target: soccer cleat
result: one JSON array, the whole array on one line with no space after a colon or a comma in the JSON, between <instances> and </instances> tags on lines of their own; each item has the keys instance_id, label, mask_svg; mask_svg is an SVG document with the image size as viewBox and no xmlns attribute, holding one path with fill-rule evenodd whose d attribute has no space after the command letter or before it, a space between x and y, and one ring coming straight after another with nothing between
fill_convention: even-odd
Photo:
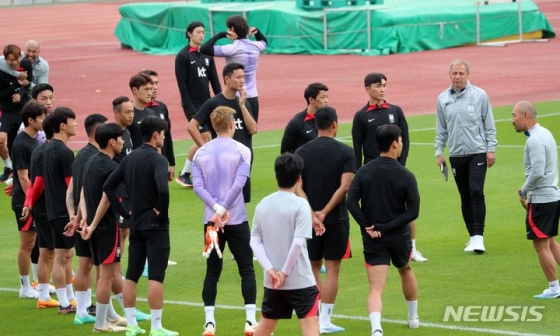
<instances>
[{"instance_id":1,"label":"soccer cleat","mask_svg":"<svg viewBox=\"0 0 560 336\"><path fill-rule=\"evenodd\" d=\"M474 240L473 245L473 251L476 253L481 254L485 252L485 248L482 237L478 237L478 238Z\"/></svg>"},{"instance_id":2,"label":"soccer cleat","mask_svg":"<svg viewBox=\"0 0 560 336\"><path fill-rule=\"evenodd\" d=\"M99 328L95 326L93 328L92 332L95 333L110 333L127 331L127 328L119 326L114 325L109 323L106 323L103 327Z\"/></svg>"},{"instance_id":3,"label":"soccer cleat","mask_svg":"<svg viewBox=\"0 0 560 336\"><path fill-rule=\"evenodd\" d=\"M152 320L151 319L151 315L149 314L143 313L141 310L137 309L135 311L135 318L137 322L146 321Z\"/></svg>"},{"instance_id":4,"label":"soccer cleat","mask_svg":"<svg viewBox=\"0 0 560 336\"><path fill-rule=\"evenodd\" d=\"M60 315L65 315L71 313L75 313L76 311L76 306L74 306L70 304L66 307L59 306L58 313Z\"/></svg>"},{"instance_id":5,"label":"soccer cleat","mask_svg":"<svg viewBox=\"0 0 560 336\"><path fill-rule=\"evenodd\" d=\"M0 181L2 182L6 182L9 178L13 176L13 170L11 168L5 167L4 166L4 170L2 175L0 175Z\"/></svg>"},{"instance_id":6,"label":"soccer cleat","mask_svg":"<svg viewBox=\"0 0 560 336\"><path fill-rule=\"evenodd\" d=\"M152 336L176 336L180 334L177 332L168 330L162 327L156 330L151 330L149 335Z\"/></svg>"},{"instance_id":7,"label":"soccer cleat","mask_svg":"<svg viewBox=\"0 0 560 336\"><path fill-rule=\"evenodd\" d=\"M122 327L127 327L128 324L126 319L120 316L116 316L118 317L113 320L111 320L111 319L107 317L107 321L110 325Z\"/></svg>"},{"instance_id":8,"label":"soccer cleat","mask_svg":"<svg viewBox=\"0 0 560 336\"><path fill-rule=\"evenodd\" d=\"M168 266L173 266L177 265L177 262L170 260L168 260Z\"/></svg>"},{"instance_id":9,"label":"soccer cleat","mask_svg":"<svg viewBox=\"0 0 560 336\"><path fill-rule=\"evenodd\" d=\"M542 299L550 299L559 298L560 296L560 291L553 291L549 289L545 289L541 294L534 295L533 298Z\"/></svg>"},{"instance_id":10,"label":"soccer cleat","mask_svg":"<svg viewBox=\"0 0 560 336\"><path fill-rule=\"evenodd\" d=\"M36 290L37 290L37 288L39 284L37 281L35 281L31 283L31 287Z\"/></svg>"},{"instance_id":11,"label":"soccer cleat","mask_svg":"<svg viewBox=\"0 0 560 336\"><path fill-rule=\"evenodd\" d=\"M77 307L77 301L75 298L71 300L70 303L72 305L76 307Z\"/></svg>"},{"instance_id":12,"label":"soccer cleat","mask_svg":"<svg viewBox=\"0 0 560 336\"><path fill-rule=\"evenodd\" d=\"M127 326L126 331L126 336L135 336L146 333L146 330L141 328L138 326Z\"/></svg>"},{"instance_id":13,"label":"soccer cleat","mask_svg":"<svg viewBox=\"0 0 560 336\"><path fill-rule=\"evenodd\" d=\"M411 259L417 262L425 262L429 260L423 256L420 251L415 250L412 254L412 255Z\"/></svg>"},{"instance_id":14,"label":"soccer cleat","mask_svg":"<svg viewBox=\"0 0 560 336\"><path fill-rule=\"evenodd\" d=\"M96 306L93 304L92 304L87 308L86 309L88 313L89 314L95 316L96 314Z\"/></svg>"},{"instance_id":15,"label":"soccer cleat","mask_svg":"<svg viewBox=\"0 0 560 336\"><path fill-rule=\"evenodd\" d=\"M175 181L184 187L192 187L193 185L190 175L190 173L186 173L179 176L175 179Z\"/></svg>"},{"instance_id":16,"label":"soccer cleat","mask_svg":"<svg viewBox=\"0 0 560 336\"><path fill-rule=\"evenodd\" d=\"M59 307L59 301L49 298L49 300L45 301L39 299L37 302L37 308L41 309L44 308L54 308Z\"/></svg>"},{"instance_id":17,"label":"soccer cleat","mask_svg":"<svg viewBox=\"0 0 560 336\"><path fill-rule=\"evenodd\" d=\"M345 330L345 328L338 326L335 325L331 323L330 325L326 326L320 326L320 334L326 334L331 333L344 332Z\"/></svg>"},{"instance_id":18,"label":"soccer cleat","mask_svg":"<svg viewBox=\"0 0 560 336\"><path fill-rule=\"evenodd\" d=\"M326 267L323 265L322 264L320 271L322 274L326 274Z\"/></svg>"},{"instance_id":19,"label":"soccer cleat","mask_svg":"<svg viewBox=\"0 0 560 336\"><path fill-rule=\"evenodd\" d=\"M464 252L474 252L474 240L471 236L471 238L466 245L466 248L465 246Z\"/></svg>"},{"instance_id":20,"label":"soccer cleat","mask_svg":"<svg viewBox=\"0 0 560 336\"><path fill-rule=\"evenodd\" d=\"M74 318L73 324L76 325L81 325L89 323L95 323L96 319L94 316L90 315L89 314L82 318L77 313Z\"/></svg>"},{"instance_id":21,"label":"soccer cleat","mask_svg":"<svg viewBox=\"0 0 560 336\"><path fill-rule=\"evenodd\" d=\"M35 289L31 288L27 290L20 290L19 293L19 298L32 299L37 299L39 298L39 294Z\"/></svg>"},{"instance_id":22,"label":"soccer cleat","mask_svg":"<svg viewBox=\"0 0 560 336\"><path fill-rule=\"evenodd\" d=\"M214 323L210 322L207 322L204 327L204 331L202 334L202 336L215 336L215 327Z\"/></svg>"},{"instance_id":23,"label":"soccer cleat","mask_svg":"<svg viewBox=\"0 0 560 336\"><path fill-rule=\"evenodd\" d=\"M383 331L379 329L377 329L372 332L372 336L381 336L383 335Z\"/></svg>"},{"instance_id":24,"label":"soccer cleat","mask_svg":"<svg viewBox=\"0 0 560 336\"><path fill-rule=\"evenodd\" d=\"M142 275L142 277L148 277L149 275L148 269L148 265L146 264L145 263L144 269Z\"/></svg>"},{"instance_id":25,"label":"soccer cleat","mask_svg":"<svg viewBox=\"0 0 560 336\"><path fill-rule=\"evenodd\" d=\"M417 316L416 318L410 319L408 321L408 327L411 329L418 329L420 325L419 319Z\"/></svg>"},{"instance_id":26,"label":"soccer cleat","mask_svg":"<svg viewBox=\"0 0 560 336\"><path fill-rule=\"evenodd\" d=\"M256 327L257 329L258 324L253 325L250 321L246 321L244 331L244 335L249 336L253 336L255 332Z\"/></svg>"}]
</instances>

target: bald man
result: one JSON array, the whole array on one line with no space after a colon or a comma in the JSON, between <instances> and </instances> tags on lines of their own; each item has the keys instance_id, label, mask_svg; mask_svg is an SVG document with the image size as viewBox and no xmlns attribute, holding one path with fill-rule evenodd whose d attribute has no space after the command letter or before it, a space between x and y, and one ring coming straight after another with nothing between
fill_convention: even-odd
<instances>
[{"instance_id":1,"label":"bald man","mask_svg":"<svg viewBox=\"0 0 560 336\"><path fill-rule=\"evenodd\" d=\"M531 102L521 101L515 105L512 114L512 122L516 132L524 132L527 138L524 150L525 182L518 191L521 206L526 210L526 229L527 239L531 240L538 255L539 262L549 285L542 293L532 296L538 299L551 299L560 297L560 288L557 275L556 264L560 264L560 245L555 239L558 234L558 230L560 215L560 189L558 185L559 178L558 173L558 152L555 140L550 131L540 125L537 120L537 110Z\"/></svg>"},{"instance_id":2,"label":"bald man","mask_svg":"<svg viewBox=\"0 0 560 336\"><path fill-rule=\"evenodd\" d=\"M34 86L39 83L48 83L49 69L49 64L40 55L40 43L34 40L28 40L25 45L23 52L23 60L26 60L32 64L33 74L29 92L31 92ZM28 74L14 70L8 66L3 56L0 59L0 71L3 71L19 79L26 79Z\"/></svg>"}]
</instances>

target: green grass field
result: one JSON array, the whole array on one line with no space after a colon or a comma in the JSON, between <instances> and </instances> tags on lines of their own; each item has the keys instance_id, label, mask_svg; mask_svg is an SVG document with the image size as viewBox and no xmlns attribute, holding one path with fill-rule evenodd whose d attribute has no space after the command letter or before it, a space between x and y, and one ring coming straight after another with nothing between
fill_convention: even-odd
<instances>
[{"instance_id":1,"label":"green grass field","mask_svg":"<svg viewBox=\"0 0 560 336\"><path fill-rule=\"evenodd\" d=\"M481 256L462 252L468 237L460 214L459 197L454 181L445 182L435 163L433 144L435 135L435 115L409 116L411 147L407 166L417 177L421 198L421 210L417 225L417 248L430 260L426 263L413 263L419 289L419 311L422 327L411 331L405 325L407 311L396 270L391 270L384 298L383 327L386 335L558 335L558 315L560 300L536 300L531 297L542 291L547 285L530 242L525 239L524 211L519 205L517 191L523 182L523 147L526 137L515 132L510 122L511 107L494 109L499 141L496 165L488 170L485 190L487 207L485 243L487 252ZM201 252L203 247L202 226L202 203L193 192L171 182L171 259L179 263L168 268L165 283L164 327L187 335L200 335L204 321L201 294L205 265ZM91 333L92 326L72 326L72 316L58 316L55 310L37 310L34 300L19 299L17 293L19 279L16 260L19 239L8 197L2 194L0 198L0 217L3 227L0 233L0 303L3 321L2 333L6 335L86 335ZM353 221L351 228L352 258L343 262L340 279L340 285L333 322L346 328L346 335L370 335L371 331L367 317L366 300L368 288L358 227ZM216 315L218 336L242 335L245 318L236 264L227 250L218 294ZM466 322L444 321L446 306L470 306L541 306L542 321L538 322ZM253 202L248 207L250 219L259 200L276 189L272 163L278 154L282 131L260 133L254 137ZM560 142L560 101L538 104L541 124L551 130ZM275 336L300 335L296 318L279 323ZM177 163L182 166L191 141L176 142ZM146 281L144 277L140 282L138 307L148 312L146 300ZM350 124L342 124L338 137L351 146ZM262 268L255 262L258 285L257 306L262 298ZM149 321L140 323L149 330ZM117 311L122 312L115 301Z\"/></svg>"}]
</instances>

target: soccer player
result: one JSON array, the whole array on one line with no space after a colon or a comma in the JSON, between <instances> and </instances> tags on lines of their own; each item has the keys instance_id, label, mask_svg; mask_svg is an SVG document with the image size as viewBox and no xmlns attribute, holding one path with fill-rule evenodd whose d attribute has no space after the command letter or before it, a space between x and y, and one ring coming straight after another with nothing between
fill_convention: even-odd
<instances>
[{"instance_id":1,"label":"soccer player","mask_svg":"<svg viewBox=\"0 0 560 336\"><path fill-rule=\"evenodd\" d=\"M95 140L101 151L94 155L86 164L83 170L82 189L82 197L86 212L82 214L90 225L82 228L82 236L85 240L89 240L93 263L99 270L99 276L96 289L96 300L97 306L93 333L100 333L126 331L126 320L117 315L112 306L110 296L112 288L117 293L122 293L122 287L123 283L120 270L120 262L121 254L120 237L118 229L118 214L110 207L110 203L107 197L103 192L102 187L108 177L119 164L113 160L115 155L121 153L124 142L122 138L123 131L122 127L114 123L110 123L98 126L95 132Z\"/></svg>"},{"instance_id":2,"label":"soccer player","mask_svg":"<svg viewBox=\"0 0 560 336\"><path fill-rule=\"evenodd\" d=\"M273 331L279 319L290 319L294 309L300 322L303 336L319 336L319 325L317 316L319 293L306 249L306 241L311 238L312 222L309 203L302 198L295 195L296 186L301 183L301 178L304 166L303 160L299 157L286 152L275 160L275 173L278 187L278 191L264 198L256 207L251 234L250 244L255 255L263 268L264 274L264 292L262 306L262 314L258 327L255 331L254 336L269 336Z\"/></svg>"},{"instance_id":3,"label":"soccer player","mask_svg":"<svg viewBox=\"0 0 560 336\"><path fill-rule=\"evenodd\" d=\"M559 178L558 171L558 151L556 142L550 131L539 124L537 118L537 111L533 104L527 101L521 101L514 106L512 113L512 122L516 132L524 132L527 138L524 152L525 182L518 191L520 203L526 211L526 227L527 239L532 240L534 248L537 253L540 265L549 285L542 293L533 297L540 299L550 299L560 297L560 287L557 274L557 264L560 264L560 244L556 241L560 216L560 189L558 185Z\"/></svg>"},{"instance_id":4,"label":"soccer player","mask_svg":"<svg viewBox=\"0 0 560 336\"><path fill-rule=\"evenodd\" d=\"M315 123L315 113L318 109L328 105L328 87L321 83L313 83L308 85L304 92L304 97L308 107L294 116L287 125L285 129L281 144L281 153L289 152L292 153L298 148L317 137L317 127Z\"/></svg>"},{"instance_id":5,"label":"soccer player","mask_svg":"<svg viewBox=\"0 0 560 336\"><path fill-rule=\"evenodd\" d=\"M20 79L0 70L0 105L2 108L2 112L0 116L0 155L5 165L3 173L0 177L0 181L4 182L8 180L13 172L13 166L10 157L10 150L18 129L22 121L21 116L21 110L29 98L27 93L33 80L32 69L32 65L27 61L21 59L21 49L16 45L11 44L5 46L3 50L3 54L7 63L12 70L25 71L27 74L27 79Z\"/></svg>"},{"instance_id":6,"label":"soccer player","mask_svg":"<svg viewBox=\"0 0 560 336\"><path fill-rule=\"evenodd\" d=\"M376 158L380 155L376 142L376 131L379 126L386 124L396 124L402 129L402 135L403 149L401 155L398 160L404 167L408 156L410 142L407 122L403 112L399 106L388 103L385 99L387 84L387 78L384 74L378 73L370 73L365 76L364 80L365 90L369 98L368 104L358 111L353 118L352 131L353 144L358 170L362 165L362 152L363 154L363 165ZM416 249L415 221L411 223L412 255L412 260L419 262L424 262L428 260Z\"/></svg>"},{"instance_id":7,"label":"soccer player","mask_svg":"<svg viewBox=\"0 0 560 336\"><path fill-rule=\"evenodd\" d=\"M420 201L416 180L413 174L397 161L401 154L403 146L402 137L402 130L396 125L381 125L376 131L376 142L380 153L380 157L361 167L357 172L353 180L348 193L348 209L360 227L364 249L364 255L369 283L368 309L372 330L372 336L381 336L383 333L381 325L382 298L390 263L398 269L401 279L403 292L408 305L408 327L413 328L419 328L419 321L417 310L417 282L410 265L410 258L412 246L410 238L410 222L418 217Z\"/></svg>"},{"instance_id":8,"label":"soccer player","mask_svg":"<svg viewBox=\"0 0 560 336\"><path fill-rule=\"evenodd\" d=\"M132 140L135 148L140 147L143 143L141 133L138 125L147 115L156 116L156 112L152 109L145 106L151 103L153 91L153 83L150 77L144 74L138 73L130 78L129 85L133 95L133 99L134 113L133 122L129 129L130 131Z\"/></svg>"},{"instance_id":9,"label":"soccer player","mask_svg":"<svg viewBox=\"0 0 560 336\"><path fill-rule=\"evenodd\" d=\"M99 146L96 141L95 136L96 129L107 121L106 117L100 114L91 114L86 117L84 121L84 126L88 139L88 143L78 152L72 165L72 175L67 192L67 199L66 203L71 222L77 222L78 206L80 202L80 195L82 187L82 180L88 177L82 174L87 161L94 155L99 154ZM92 269L93 266L91 250L88 242L82 239L81 234L74 235L75 243L75 252L78 257L78 266L73 284L77 301L77 309L73 324L78 325L95 322L95 317L89 314L94 312L95 307L92 303L91 297Z\"/></svg>"},{"instance_id":10,"label":"soccer player","mask_svg":"<svg viewBox=\"0 0 560 336\"><path fill-rule=\"evenodd\" d=\"M221 92L221 87L215 64L214 58L210 56L201 54L199 50L205 36L205 27L200 21L194 21L187 26L186 37L189 44L179 51L175 59L175 75L181 98L181 104L186 118L190 122L202 104L211 97L210 94L209 83L215 95ZM192 187L191 173L192 171L192 162L195 152L200 147L195 143L190 149L183 169L177 178L176 182L187 187ZM199 129L206 142L210 141L211 137L207 127L201 125Z\"/></svg>"},{"instance_id":11,"label":"soccer player","mask_svg":"<svg viewBox=\"0 0 560 336\"><path fill-rule=\"evenodd\" d=\"M259 107L256 76L256 72L258 65L258 60L261 53L266 49L267 43L266 37L255 27L249 27L245 17L238 15L232 15L226 20L227 32L221 32L215 35L200 47L200 52L204 54L212 56L225 57L227 64L234 63L244 64L246 79L247 100L251 106L251 111L256 122L258 122L259 112ZM234 44L220 46L214 45L218 40L226 37L232 40ZM249 40L248 36L255 36L256 41Z\"/></svg>"},{"instance_id":12,"label":"soccer player","mask_svg":"<svg viewBox=\"0 0 560 336\"><path fill-rule=\"evenodd\" d=\"M145 333L137 324L135 307L136 301L137 283L142 274L146 258L150 266L148 270L148 301L151 311L151 336L160 336L179 335L175 332L162 328L163 286L170 250L169 225L169 203L168 164L167 159L157 152L164 146L164 134L167 128L167 122L156 116L146 116L140 124L140 129L144 143L141 147L133 151L123 159L104 184L103 189L107 195L113 207L117 207L120 215L124 217L132 215L133 227L131 231L129 246L128 266L123 293L127 325L127 335L133 336ZM130 198L130 212L126 213L120 204L117 190L122 181L126 185Z\"/></svg>"},{"instance_id":13,"label":"soccer player","mask_svg":"<svg viewBox=\"0 0 560 336\"><path fill-rule=\"evenodd\" d=\"M302 176L302 184L295 189L297 195L307 198L313 212L313 233L308 245L309 256L316 282L320 289L321 293L320 315L319 320L321 333L331 333L344 331L344 328L332 324L331 318L338 290L338 279L342 259L350 257L349 234L349 219L346 204L346 195L354 174L356 165L354 155L351 147L340 142L335 139L338 129L337 115L334 108L326 106L318 109L315 114L315 120L318 130L318 138L311 141L296 150L295 154L303 159L304 165ZM325 282L321 286L321 267L325 259L326 275Z\"/></svg>"},{"instance_id":14,"label":"soccer player","mask_svg":"<svg viewBox=\"0 0 560 336\"><path fill-rule=\"evenodd\" d=\"M43 83L48 83L49 69L49 65L47 61L40 56L40 43L34 40L28 40L25 45L23 52L23 59L29 62L32 66L32 81L30 87L30 91L38 84ZM28 74L24 71L19 71L16 69L12 69L7 63L3 56L0 60L0 71L3 71L19 79L26 79Z\"/></svg>"},{"instance_id":15,"label":"soccer player","mask_svg":"<svg viewBox=\"0 0 560 336\"><path fill-rule=\"evenodd\" d=\"M241 289L245 304L246 317L245 330L245 335L252 336L256 325L256 282L250 245L250 235L247 212L245 206L242 190L250 173L251 152L249 148L241 143L232 139L235 132L235 119L236 111L230 107L218 106L210 115L212 129L216 132L217 137L204 145L196 152L193 163L193 190L204 203L204 232L206 233L209 226L215 226L217 231L220 251L222 251L227 243L236 260L241 280ZM207 260L206 274L203 286L202 296L204 301L205 321L203 336L214 336L216 324L214 315L217 286L223 266L223 259L219 257L216 251L212 250ZM216 160L219 160L219 169L216 169Z\"/></svg>"},{"instance_id":16,"label":"soccer player","mask_svg":"<svg viewBox=\"0 0 560 336\"><path fill-rule=\"evenodd\" d=\"M486 208L484 194L484 185L487 169L495 164L496 157L495 153L497 144L495 127L492 110L486 91L469 83L470 66L465 60L457 59L451 62L449 69L450 87L439 95L437 101L435 151L437 165L441 167L446 161L442 151L448 141L449 159L457 187L460 195L462 215L470 238L464 252L484 253L485 249L483 236L485 225Z\"/></svg>"},{"instance_id":17,"label":"soccer player","mask_svg":"<svg viewBox=\"0 0 560 336\"><path fill-rule=\"evenodd\" d=\"M189 124L188 129L191 136L198 146L202 146L206 142L199 130L199 125L207 125L214 139L217 135L210 122L210 116L216 107L223 106L229 107L235 110L234 120L235 122L235 131L233 135L233 139L248 147L252 152L252 135L257 132L257 123L251 112L251 107L247 100L247 92L244 86L245 81L244 66L238 63L228 63L223 69L224 88L222 92L204 103ZM243 190L243 195L246 203L249 203L251 194L250 179L248 179Z\"/></svg>"},{"instance_id":18,"label":"soccer player","mask_svg":"<svg viewBox=\"0 0 560 336\"><path fill-rule=\"evenodd\" d=\"M31 265L30 261L31 253L35 245L37 234L35 224L31 216L23 217L23 208L29 183L29 173L32 153L38 144L35 138L38 131L42 130L42 124L47 110L43 106L32 102L25 105L21 114L25 128L21 133L16 136L12 149L12 155L14 171L12 206L18 226L20 239L20 244L18 252L18 265L20 276L20 285L19 298L26 298L37 299L38 295L37 291L31 287L29 274Z\"/></svg>"},{"instance_id":19,"label":"soccer player","mask_svg":"<svg viewBox=\"0 0 560 336\"><path fill-rule=\"evenodd\" d=\"M68 237L64 235L65 226L69 223L69 215L66 205L66 193L72 174L72 164L74 160L74 154L66 145L70 138L76 134L77 123L75 113L67 107L58 107L51 114L51 123L54 133L53 139L47 143L44 153L44 172L47 218L53 234L53 241L55 252L52 274L59 303L58 314L65 314L76 311L74 296L71 280L72 276L71 271L68 265L72 260L74 241L74 237Z\"/></svg>"}]
</instances>

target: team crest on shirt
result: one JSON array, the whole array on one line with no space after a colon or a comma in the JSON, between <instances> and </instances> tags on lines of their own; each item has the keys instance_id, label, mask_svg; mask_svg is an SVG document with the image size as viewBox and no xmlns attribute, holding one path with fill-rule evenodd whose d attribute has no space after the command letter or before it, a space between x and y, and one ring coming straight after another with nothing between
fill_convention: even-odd
<instances>
[{"instance_id":1,"label":"team crest on shirt","mask_svg":"<svg viewBox=\"0 0 560 336\"><path fill-rule=\"evenodd\" d=\"M389 114L388 117L389 117L389 121L390 123L394 123L395 121L394 114Z\"/></svg>"},{"instance_id":2,"label":"team crest on shirt","mask_svg":"<svg viewBox=\"0 0 560 336\"><path fill-rule=\"evenodd\" d=\"M209 59L207 58L205 58L205 62L206 66L207 66L211 65L209 63Z\"/></svg>"}]
</instances>

